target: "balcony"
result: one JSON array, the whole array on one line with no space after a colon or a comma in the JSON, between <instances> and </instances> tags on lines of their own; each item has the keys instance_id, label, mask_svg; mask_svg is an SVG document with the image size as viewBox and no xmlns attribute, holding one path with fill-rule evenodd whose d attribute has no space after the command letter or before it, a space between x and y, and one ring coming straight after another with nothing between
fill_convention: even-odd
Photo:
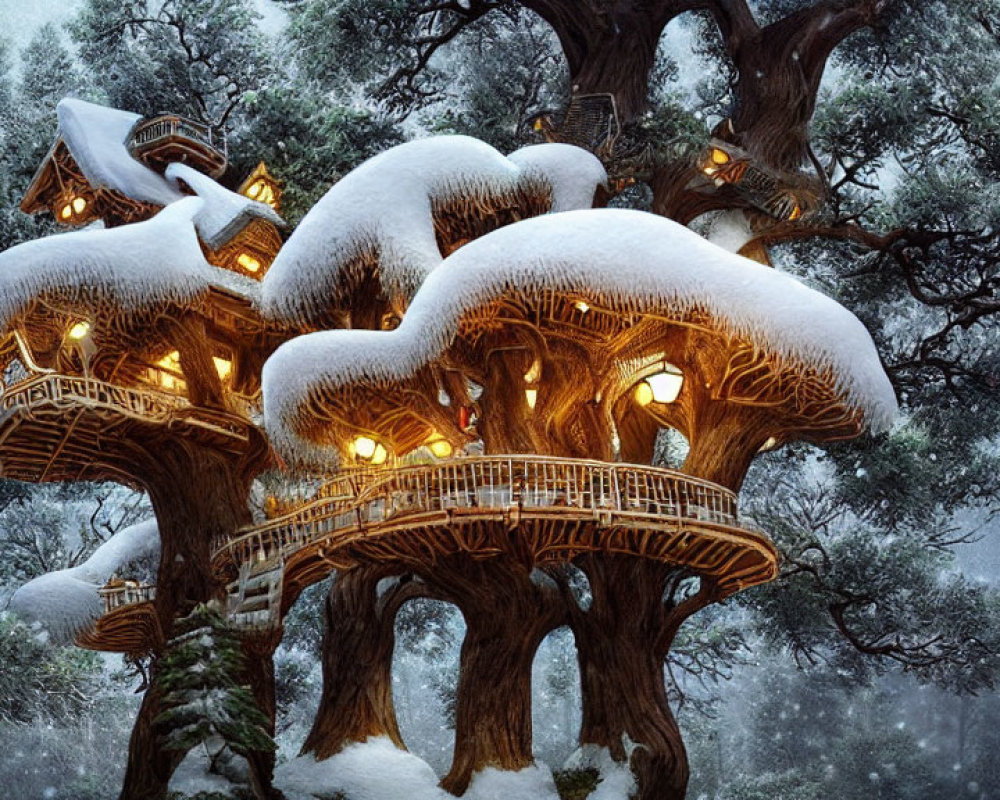
<instances>
[{"instance_id":1,"label":"balcony","mask_svg":"<svg viewBox=\"0 0 1000 800\"><path fill-rule=\"evenodd\" d=\"M227 167L227 151L224 137L215 136L208 126L177 115L163 115L139 121L130 134L127 145L131 155L156 171L162 172L170 162L186 163L214 178L220 177Z\"/></svg>"},{"instance_id":2,"label":"balcony","mask_svg":"<svg viewBox=\"0 0 1000 800\"><path fill-rule=\"evenodd\" d=\"M672 563L715 578L726 594L773 578L777 571L777 553L767 536L740 524L735 494L721 487L672 470L644 466L527 455L459 458L427 465L348 473L325 488L323 496L283 516L249 528L231 541L216 543L213 565L221 575L251 564L259 570L283 563L285 586L295 590L322 578L332 568L347 568L358 562L380 560L425 563L438 555L463 551L487 557L513 550L537 564L561 562L585 552L625 553Z\"/></svg>"}]
</instances>

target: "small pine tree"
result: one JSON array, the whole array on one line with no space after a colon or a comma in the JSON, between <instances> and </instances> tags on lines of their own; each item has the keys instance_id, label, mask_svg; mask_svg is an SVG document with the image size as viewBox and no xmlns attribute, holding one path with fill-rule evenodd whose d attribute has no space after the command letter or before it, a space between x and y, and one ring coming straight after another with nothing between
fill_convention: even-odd
<instances>
[{"instance_id":1,"label":"small pine tree","mask_svg":"<svg viewBox=\"0 0 1000 800\"><path fill-rule=\"evenodd\" d=\"M268 731L268 720L256 704L248 688L240 684L237 678L244 670L243 656L238 638L220 614L215 604L200 604L176 624L177 634L169 641L160 665L159 684L164 694L163 703L165 710L154 719L167 749L186 752L200 744L220 739L225 745L211 755L213 767L227 746L234 753L245 756L252 751L274 751L275 745Z\"/></svg>"}]
</instances>

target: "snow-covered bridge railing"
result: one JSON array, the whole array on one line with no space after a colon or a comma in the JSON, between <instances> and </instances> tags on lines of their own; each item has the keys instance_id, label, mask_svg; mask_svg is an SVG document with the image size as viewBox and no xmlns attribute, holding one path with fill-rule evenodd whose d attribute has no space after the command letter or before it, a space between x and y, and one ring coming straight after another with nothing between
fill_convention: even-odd
<instances>
[{"instance_id":1,"label":"snow-covered bridge railing","mask_svg":"<svg viewBox=\"0 0 1000 800\"><path fill-rule=\"evenodd\" d=\"M594 549L634 552L686 564L719 577L731 577L742 585L759 582L776 570L776 554L765 534L741 528L735 494L720 486L671 470L653 467L529 455L460 458L434 464L378 470L342 478L327 494L281 517L244 530L242 535L216 546L213 560L217 569L289 558L320 543L328 561L332 550L350 545L380 547L395 534L406 533L411 546L434 547L418 533L423 529L431 538L446 527L452 539L464 536L460 529L478 527L474 537L487 552L497 546L484 543L482 526L501 521L504 531L519 526L525 537L533 537L532 551L538 560Z\"/></svg>"}]
</instances>

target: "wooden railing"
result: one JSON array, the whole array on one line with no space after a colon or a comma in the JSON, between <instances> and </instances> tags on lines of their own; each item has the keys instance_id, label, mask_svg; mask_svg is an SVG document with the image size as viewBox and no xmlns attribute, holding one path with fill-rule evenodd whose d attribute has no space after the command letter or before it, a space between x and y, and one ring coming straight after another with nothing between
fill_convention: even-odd
<instances>
[{"instance_id":1,"label":"wooden railing","mask_svg":"<svg viewBox=\"0 0 1000 800\"><path fill-rule=\"evenodd\" d=\"M0 400L0 412L23 408L29 412L36 407L46 405L87 405L107 408L141 421L162 423L172 416L182 417L185 423L231 437L246 438L245 425L229 415L211 410L194 407L185 397L144 388L140 389L123 387L93 378L50 373L33 377L5 388Z\"/></svg>"},{"instance_id":2,"label":"wooden railing","mask_svg":"<svg viewBox=\"0 0 1000 800\"><path fill-rule=\"evenodd\" d=\"M347 474L325 487L326 495L283 516L243 530L243 534L227 542L215 542L213 559L224 558L238 565L282 558L313 542L388 522L451 509L488 512L518 510L520 514L562 508L599 517L622 514L666 521L707 523L739 529L736 494L720 486L675 471L654 467L527 455L462 458L436 464L371 471L360 476Z\"/></svg>"},{"instance_id":3,"label":"wooden railing","mask_svg":"<svg viewBox=\"0 0 1000 800\"><path fill-rule=\"evenodd\" d=\"M215 137L210 127L201 123L176 115L163 115L138 123L134 129L130 138L130 148L139 148L157 141L174 137L181 136L201 143L216 150L224 155L226 154L226 141L224 137Z\"/></svg>"},{"instance_id":4,"label":"wooden railing","mask_svg":"<svg viewBox=\"0 0 1000 800\"><path fill-rule=\"evenodd\" d=\"M123 606L155 600L156 590L155 585L143 585L130 581L125 581L122 585L106 586L98 589L98 594L102 598L104 607L103 613L107 614Z\"/></svg>"},{"instance_id":5,"label":"wooden railing","mask_svg":"<svg viewBox=\"0 0 1000 800\"><path fill-rule=\"evenodd\" d=\"M57 374L44 374L8 387L0 399L0 411L20 407L29 407L43 403L57 404L81 402L112 407L143 420L162 418L175 410L190 407L189 402L181 396L122 387L92 378Z\"/></svg>"}]
</instances>

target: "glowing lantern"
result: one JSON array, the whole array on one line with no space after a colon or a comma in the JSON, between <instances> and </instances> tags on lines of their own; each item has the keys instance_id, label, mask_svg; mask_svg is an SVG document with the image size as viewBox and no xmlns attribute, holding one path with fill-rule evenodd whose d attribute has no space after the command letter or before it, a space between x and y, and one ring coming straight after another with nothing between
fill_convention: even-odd
<instances>
[{"instance_id":1,"label":"glowing lantern","mask_svg":"<svg viewBox=\"0 0 1000 800\"><path fill-rule=\"evenodd\" d=\"M255 273L260 269L261 265L260 261L249 254L245 253L241 253L237 259L237 264L248 272Z\"/></svg>"},{"instance_id":2,"label":"glowing lantern","mask_svg":"<svg viewBox=\"0 0 1000 800\"><path fill-rule=\"evenodd\" d=\"M525 399L527 404L530 409L534 410L537 402L537 396L538 392L537 389L525 389Z\"/></svg>"},{"instance_id":3,"label":"glowing lantern","mask_svg":"<svg viewBox=\"0 0 1000 800\"><path fill-rule=\"evenodd\" d=\"M388 453L385 447L380 443L370 437L364 436L359 436L354 439L349 448L350 452L358 459L369 462L373 465L379 465L387 461Z\"/></svg>"},{"instance_id":4,"label":"glowing lantern","mask_svg":"<svg viewBox=\"0 0 1000 800\"><path fill-rule=\"evenodd\" d=\"M589 304L582 300L580 300L574 304L576 309L583 313L588 312L590 308Z\"/></svg>"},{"instance_id":5,"label":"glowing lantern","mask_svg":"<svg viewBox=\"0 0 1000 800\"><path fill-rule=\"evenodd\" d=\"M91 327L90 323L85 321L80 321L71 326L68 332L68 338L74 341L79 341L85 338L89 334Z\"/></svg>"},{"instance_id":6,"label":"glowing lantern","mask_svg":"<svg viewBox=\"0 0 1000 800\"><path fill-rule=\"evenodd\" d=\"M636 401L639 405L644 407L649 405L653 400L653 391L650 385L646 381L642 381L636 388L634 396Z\"/></svg>"},{"instance_id":7,"label":"glowing lantern","mask_svg":"<svg viewBox=\"0 0 1000 800\"><path fill-rule=\"evenodd\" d=\"M77 196L72 201L72 209L75 214L81 214L87 206L87 201L82 197Z\"/></svg>"},{"instance_id":8,"label":"glowing lantern","mask_svg":"<svg viewBox=\"0 0 1000 800\"><path fill-rule=\"evenodd\" d=\"M718 148L712 148L710 156L712 163L718 165L724 165L730 161L730 157L728 153Z\"/></svg>"},{"instance_id":9,"label":"glowing lantern","mask_svg":"<svg viewBox=\"0 0 1000 800\"><path fill-rule=\"evenodd\" d=\"M434 456L441 459L449 457L453 451L452 445L439 434L435 434L427 441L426 445Z\"/></svg>"},{"instance_id":10,"label":"glowing lantern","mask_svg":"<svg viewBox=\"0 0 1000 800\"><path fill-rule=\"evenodd\" d=\"M72 206L69 204L65 204L61 210L60 215L61 219L68 220L72 215Z\"/></svg>"},{"instance_id":11,"label":"glowing lantern","mask_svg":"<svg viewBox=\"0 0 1000 800\"><path fill-rule=\"evenodd\" d=\"M675 401L683 384L683 372L672 364L665 364L663 371L647 377L646 382L650 386L653 401L659 403L671 403Z\"/></svg>"}]
</instances>

